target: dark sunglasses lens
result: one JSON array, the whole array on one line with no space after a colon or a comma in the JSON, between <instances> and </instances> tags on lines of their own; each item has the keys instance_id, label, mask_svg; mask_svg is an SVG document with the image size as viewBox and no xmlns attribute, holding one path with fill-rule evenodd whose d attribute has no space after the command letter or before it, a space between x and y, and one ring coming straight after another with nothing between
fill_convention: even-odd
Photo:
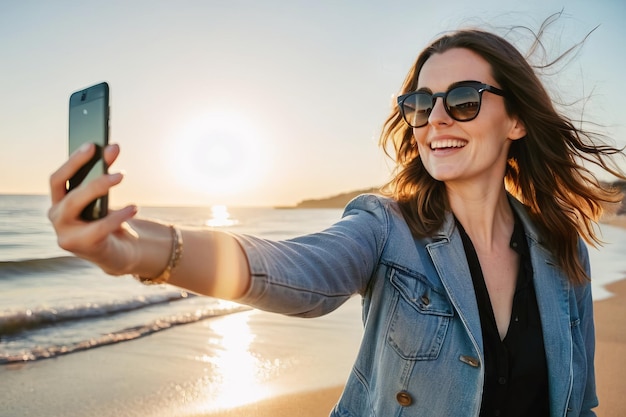
<instances>
[{"instance_id":1,"label":"dark sunglasses lens","mask_svg":"<svg viewBox=\"0 0 626 417\"><path fill-rule=\"evenodd\" d=\"M446 100L446 105L451 116L458 121L463 121L472 119L477 116L480 106L480 94L475 88L463 86L455 88L449 91Z\"/></svg>"},{"instance_id":2,"label":"dark sunglasses lens","mask_svg":"<svg viewBox=\"0 0 626 417\"><path fill-rule=\"evenodd\" d=\"M414 93L406 97L402 104L403 113L406 121L411 127L421 127L427 124L429 116L432 110L432 98L431 94L418 92L419 93Z\"/></svg>"}]
</instances>

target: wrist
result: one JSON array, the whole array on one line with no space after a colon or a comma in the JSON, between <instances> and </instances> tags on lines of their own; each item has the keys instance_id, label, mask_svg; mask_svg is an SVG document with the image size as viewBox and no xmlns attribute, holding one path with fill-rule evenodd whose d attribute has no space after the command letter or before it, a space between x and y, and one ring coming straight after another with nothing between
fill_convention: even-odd
<instances>
[{"instance_id":1,"label":"wrist","mask_svg":"<svg viewBox=\"0 0 626 417\"><path fill-rule=\"evenodd\" d=\"M169 225L153 221L134 219L129 221L129 225L134 232L136 238L134 256L135 260L127 272L134 276L149 277L158 277L167 267L171 259L173 236L171 227Z\"/></svg>"},{"instance_id":2,"label":"wrist","mask_svg":"<svg viewBox=\"0 0 626 417\"><path fill-rule=\"evenodd\" d=\"M158 275L149 275L133 274L134 277L142 283L147 285L156 284L162 284L168 282L172 272L178 265L182 256L183 248L182 232L176 226L171 225L168 226L171 238L170 239L170 251L169 258L165 266Z\"/></svg>"}]
</instances>

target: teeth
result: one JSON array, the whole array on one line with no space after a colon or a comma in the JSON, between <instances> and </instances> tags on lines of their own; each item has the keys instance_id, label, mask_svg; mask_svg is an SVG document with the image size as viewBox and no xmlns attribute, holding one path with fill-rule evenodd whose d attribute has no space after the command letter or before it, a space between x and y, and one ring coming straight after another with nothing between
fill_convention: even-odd
<instances>
[{"instance_id":1,"label":"teeth","mask_svg":"<svg viewBox=\"0 0 626 417\"><path fill-rule=\"evenodd\" d=\"M466 145L466 141L455 139L447 139L445 140L439 140L435 142L431 143L431 149L452 148L460 148L465 146Z\"/></svg>"}]
</instances>

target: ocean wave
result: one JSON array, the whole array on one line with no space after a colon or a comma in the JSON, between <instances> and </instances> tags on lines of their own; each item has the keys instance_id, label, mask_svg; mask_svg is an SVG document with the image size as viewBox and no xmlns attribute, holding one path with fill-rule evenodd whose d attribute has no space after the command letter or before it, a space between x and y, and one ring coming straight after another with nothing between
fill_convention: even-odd
<instances>
[{"instance_id":1,"label":"ocean wave","mask_svg":"<svg viewBox=\"0 0 626 417\"><path fill-rule=\"evenodd\" d=\"M15 277L36 273L47 273L53 271L57 271L80 268L92 268L95 266L87 261L73 256L57 256L59 257L31 259L4 261L0 261L0 279L4 278Z\"/></svg>"},{"instance_id":2,"label":"ocean wave","mask_svg":"<svg viewBox=\"0 0 626 417\"><path fill-rule=\"evenodd\" d=\"M12 310L0 312L0 336L14 335L21 332L53 325L64 322L75 321L110 316L115 314L124 313L156 305L184 299L191 295L184 291L178 291L161 294L141 295L125 300L102 303L89 303L59 307L41 307L32 309Z\"/></svg>"},{"instance_id":3,"label":"ocean wave","mask_svg":"<svg viewBox=\"0 0 626 417\"><path fill-rule=\"evenodd\" d=\"M77 342L44 347L38 346L31 349L15 353L0 352L0 365L14 364L51 358L86 350L118 343L133 340L180 325L193 323L213 317L220 316L250 309L251 307L230 303L228 307L218 306L159 319L147 324L132 327L100 336Z\"/></svg>"}]
</instances>

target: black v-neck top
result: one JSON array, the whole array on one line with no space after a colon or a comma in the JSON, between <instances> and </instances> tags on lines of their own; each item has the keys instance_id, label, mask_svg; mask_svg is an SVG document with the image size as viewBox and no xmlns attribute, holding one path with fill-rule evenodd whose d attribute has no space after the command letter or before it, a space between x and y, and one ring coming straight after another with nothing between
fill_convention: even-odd
<instances>
[{"instance_id":1,"label":"black v-neck top","mask_svg":"<svg viewBox=\"0 0 626 417\"><path fill-rule=\"evenodd\" d=\"M549 400L547 368L541 323L533 281L533 273L528 246L522 224L517 218L509 246L520 255L520 261L510 323L504 340L500 339L491 303L478 257L471 241L461 224L457 221L469 266L477 301L482 330L485 361L485 376L480 417L538 417L549 416Z\"/></svg>"}]
</instances>

